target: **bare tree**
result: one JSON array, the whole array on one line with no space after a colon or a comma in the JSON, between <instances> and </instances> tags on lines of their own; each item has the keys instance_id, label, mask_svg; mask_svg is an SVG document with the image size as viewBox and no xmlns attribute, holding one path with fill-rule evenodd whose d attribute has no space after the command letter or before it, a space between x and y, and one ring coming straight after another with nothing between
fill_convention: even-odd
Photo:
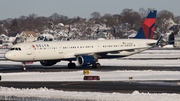
<instances>
[{"instance_id":1,"label":"bare tree","mask_svg":"<svg viewBox=\"0 0 180 101\"><path fill-rule=\"evenodd\" d=\"M170 19L174 19L174 16L172 12L165 10L161 10L163 11L158 12L157 17L157 23L156 24L159 30L157 31L160 31L162 33L166 33L168 31L168 27L169 23L167 21Z\"/></svg>"},{"instance_id":2,"label":"bare tree","mask_svg":"<svg viewBox=\"0 0 180 101\"><path fill-rule=\"evenodd\" d=\"M49 18L53 20L54 21L59 19L60 17L60 15L56 13L55 13L53 14L52 14Z\"/></svg>"},{"instance_id":3,"label":"bare tree","mask_svg":"<svg viewBox=\"0 0 180 101\"><path fill-rule=\"evenodd\" d=\"M93 12L92 14L91 12L91 17L94 19L99 19L101 16L99 12Z\"/></svg>"},{"instance_id":4,"label":"bare tree","mask_svg":"<svg viewBox=\"0 0 180 101\"><path fill-rule=\"evenodd\" d=\"M68 17L63 15L60 15L56 13L55 13L48 18L53 21L54 24L63 23L63 24L67 24L68 22Z\"/></svg>"},{"instance_id":5,"label":"bare tree","mask_svg":"<svg viewBox=\"0 0 180 101\"><path fill-rule=\"evenodd\" d=\"M122 16L118 14L115 14L112 16L114 20L116 20L118 24L121 23Z\"/></svg>"},{"instance_id":6,"label":"bare tree","mask_svg":"<svg viewBox=\"0 0 180 101\"><path fill-rule=\"evenodd\" d=\"M38 15L33 13L34 14L30 14L27 18L29 20L34 20L37 16L38 18Z\"/></svg>"},{"instance_id":7,"label":"bare tree","mask_svg":"<svg viewBox=\"0 0 180 101\"><path fill-rule=\"evenodd\" d=\"M122 23L129 23L130 24L132 28L136 28L136 27L139 23L141 19L141 17L139 13L135 11L134 11L131 9L123 9L122 14L121 12L122 19Z\"/></svg>"},{"instance_id":8,"label":"bare tree","mask_svg":"<svg viewBox=\"0 0 180 101\"><path fill-rule=\"evenodd\" d=\"M174 19L174 22L178 24L180 24L180 16L176 16Z\"/></svg>"},{"instance_id":9,"label":"bare tree","mask_svg":"<svg viewBox=\"0 0 180 101\"><path fill-rule=\"evenodd\" d=\"M7 34L7 32L5 30L4 25L2 21L0 21L0 33Z\"/></svg>"},{"instance_id":10,"label":"bare tree","mask_svg":"<svg viewBox=\"0 0 180 101\"><path fill-rule=\"evenodd\" d=\"M115 18L112 18L114 17L110 14L106 14L102 17L105 21L105 24L108 26L117 26L118 24L118 23Z\"/></svg>"},{"instance_id":11,"label":"bare tree","mask_svg":"<svg viewBox=\"0 0 180 101\"><path fill-rule=\"evenodd\" d=\"M13 20L12 18L8 18L7 20L6 18L6 22L9 24L11 24Z\"/></svg>"},{"instance_id":12,"label":"bare tree","mask_svg":"<svg viewBox=\"0 0 180 101\"><path fill-rule=\"evenodd\" d=\"M139 9L139 13L141 17L141 18L145 18L146 17L148 12L146 12L148 11L143 8L141 8Z\"/></svg>"},{"instance_id":13,"label":"bare tree","mask_svg":"<svg viewBox=\"0 0 180 101\"><path fill-rule=\"evenodd\" d=\"M161 17L167 19L172 18L172 20L174 16L173 13L167 10L163 10L157 13L159 14L156 16Z\"/></svg>"},{"instance_id":14,"label":"bare tree","mask_svg":"<svg viewBox=\"0 0 180 101\"><path fill-rule=\"evenodd\" d=\"M17 33L19 33L19 25L17 21L17 19L14 19L12 22L11 26L10 27L11 33L10 31L9 36L16 36Z\"/></svg>"}]
</instances>

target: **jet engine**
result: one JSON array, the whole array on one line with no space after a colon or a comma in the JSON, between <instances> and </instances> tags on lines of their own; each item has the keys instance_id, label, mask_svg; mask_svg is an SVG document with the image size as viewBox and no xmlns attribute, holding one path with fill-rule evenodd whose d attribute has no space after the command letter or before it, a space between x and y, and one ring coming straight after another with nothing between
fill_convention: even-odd
<instances>
[{"instance_id":1,"label":"jet engine","mask_svg":"<svg viewBox=\"0 0 180 101\"><path fill-rule=\"evenodd\" d=\"M94 57L92 56L87 56L89 55L85 56L86 55L82 56L78 56L77 59L78 63L82 66L85 66L90 65L96 62Z\"/></svg>"},{"instance_id":2,"label":"jet engine","mask_svg":"<svg viewBox=\"0 0 180 101\"><path fill-rule=\"evenodd\" d=\"M59 61L51 60L43 60L45 61L40 61L41 65L46 66L50 66L54 65Z\"/></svg>"}]
</instances>

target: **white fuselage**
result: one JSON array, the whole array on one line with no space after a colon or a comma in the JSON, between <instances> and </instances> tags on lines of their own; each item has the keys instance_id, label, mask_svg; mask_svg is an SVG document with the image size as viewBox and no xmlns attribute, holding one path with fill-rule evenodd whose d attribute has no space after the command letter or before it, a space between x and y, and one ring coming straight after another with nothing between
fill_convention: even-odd
<instances>
[{"instance_id":1,"label":"white fuselage","mask_svg":"<svg viewBox=\"0 0 180 101\"><path fill-rule=\"evenodd\" d=\"M148 39L119 39L115 40L96 40L76 41L64 41L44 42L39 42L23 43L17 44L12 47L5 55L6 59L8 59L14 61L22 61L20 62L27 61L32 61L51 60L65 60L69 58L76 58L76 56L80 55L89 54L93 55L94 54L102 54L106 55L98 58L108 58L108 56L117 56L121 57L122 56L126 56L134 54L145 50L151 47L151 46L148 45L151 44L156 43L156 40Z\"/></svg>"}]
</instances>

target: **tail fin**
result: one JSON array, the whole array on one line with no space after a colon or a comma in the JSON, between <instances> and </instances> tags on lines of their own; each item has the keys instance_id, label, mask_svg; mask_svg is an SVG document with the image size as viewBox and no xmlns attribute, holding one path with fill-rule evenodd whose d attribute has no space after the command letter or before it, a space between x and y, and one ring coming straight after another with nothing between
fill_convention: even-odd
<instances>
[{"instance_id":1,"label":"tail fin","mask_svg":"<svg viewBox=\"0 0 180 101\"><path fill-rule=\"evenodd\" d=\"M157 10L151 10L143 23L137 34L134 38L139 39L152 39L153 37L155 25L156 17Z\"/></svg>"}]
</instances>

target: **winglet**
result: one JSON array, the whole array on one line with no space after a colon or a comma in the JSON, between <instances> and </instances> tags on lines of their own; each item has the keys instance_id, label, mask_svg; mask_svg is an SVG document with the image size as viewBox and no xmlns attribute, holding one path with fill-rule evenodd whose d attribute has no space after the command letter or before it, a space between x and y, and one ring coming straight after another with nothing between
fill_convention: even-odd
<instances>
[{"instance_id":1,"label":"winglet","mask_svg":"<svg viewBox=\"0 0 180 101\"><path fill-rule=\"evenodd\" d=\"M155 25L156 18L157 10L151 10L145 20L138 32L136 36L133 38L138 39L152 39L153 37Z\"/></svg>"},{"instance_id":2,"label":"winglet","mask_svg":"<svg viewBox=\"0 0 180 101\"><path fill-rule=\"evenodd\" d=\"M44 41L46 41L46 37L45 35Z\"/></svg>"}]
</instances>

